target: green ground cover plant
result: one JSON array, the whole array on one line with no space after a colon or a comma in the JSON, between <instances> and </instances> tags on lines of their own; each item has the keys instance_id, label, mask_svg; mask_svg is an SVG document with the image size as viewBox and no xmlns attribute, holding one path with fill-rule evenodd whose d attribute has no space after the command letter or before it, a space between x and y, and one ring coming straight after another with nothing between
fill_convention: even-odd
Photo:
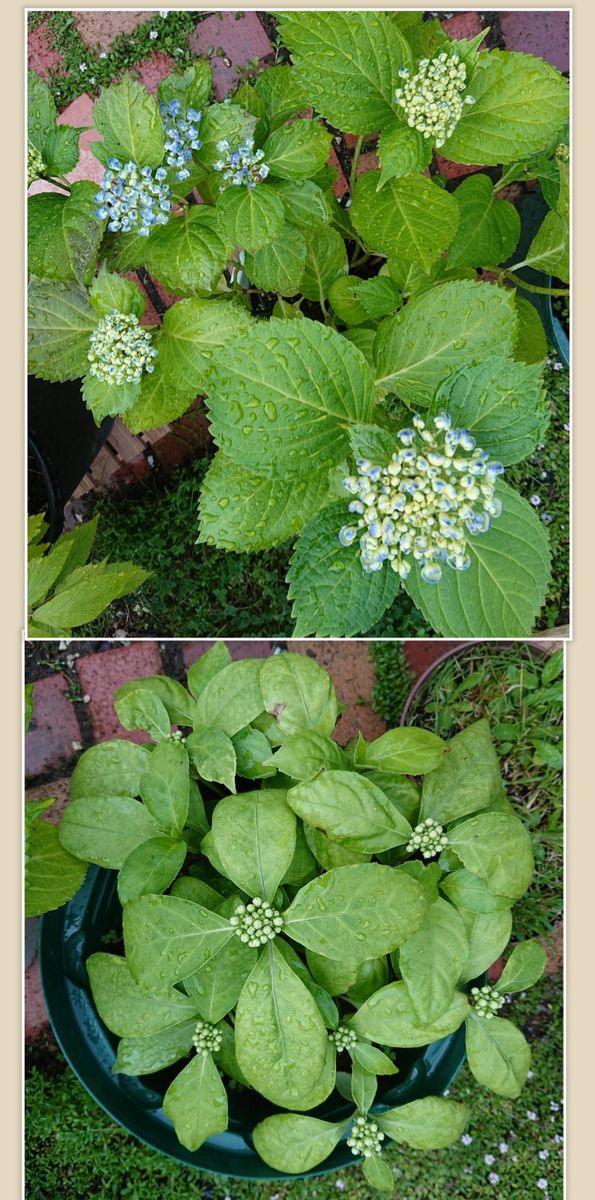
<instances>
[{"instance_id":1,"label":"green ground cover plant","mask_svg":"<svg viewBox=\"0 0 595 1200\"><path fill-rule=\"evenodd\" d=\"M112 1122L82 1088L58 1051L45 1052L40 1063L40 1048L32 1049L25 1090L27 1136L25 1171L27 1194L34 1200L83 1200L96 1195L109 1200L187 1200L188 1196L214 1200L329 1200L341 1195L347 1200L367 1200L371 1192L359 1166L314 1180L257 1183L222 1179L186 1168L149 1149ZM545 1180L548 1200L563 1200L563 1026L562 993L559 977L542 981L526 995L515 999L515 1015L532 1048L532 1070L521 1098L513 1102L485 1092L465 1067L451 1089L452 1098L468 1104L479 1114L472 1133L447 1148L431 1153L388 1145L385 1151L401 1200L441 1200L456 1188L457 1200L491 1200L502 1193L510 1200L527 1200L527 1196L538 1195L537 1180Z\"/></svg>"},{"instance_id":2,"label":"green ground cover plant","mask_svg":"<svg viewBox=\"0 0 595 1200\"><path fill-rule=\"evenodd\" d=\"M488 717L496 751L514 809L533 834L537 872L531 890L514 909L513 933L515 937L550 936L554 926L561 918L563 906L563 719L564 692L563 651L536 656L522 643L499 646L484 643L471 647L438 667L415 697L408 714L408 723L430 729L445 737L451 737L479 719ZM372 650L377 678L373 701L377 710L392 725L399 723L405 697L401 685L400 648L378 644ZM393 704L395 686L400 704Z\"/></svg>"},{"instance_id":3,"label":"green ground cover plant","mask_svg":"<svg viewBox=\"0 0 595 1200\"><path fill-rule=\"evenodd\" d=\"M513 946L500 980L489 985L480 978L510 942L513 905L525 894L534 874L532 838L507 799L487 722L479 719L447 742L434 732L414 728L392 729L368 745L360 735L343 750L331 738L340 707L328 673L308 656L289 654L232 662L221 642L189 668L187 688L164 676L131 681L115 693L116 713L125 727L149 732L147 746L121 739L98 744L79 757L58 834L60 847L76 860L115 870L122 909L124 953L97 952L87 959L92 996L102 1022L120 1039L112 1071L141 1077L176 1066L162 1101L181 1144L193 1151L228 1126L227 1081L252 1089L273 1106L252 1131L256 1152L272 1168L293 1175L318 1167L341 1140L360 1158L370 1187L392 1193L394 1178L382 1154L385 1139L426 1151L461 1138L471 1116L467 1105L430 1095L391 1107L391 1078L404 1068L403 1048L425 1047L464 1026L468 1064L477 1082L509 1100L518 1098L530 1066L530 1046L514 1023L498 1014L511 994L524 991L539 979L545 967L545 950L535 938ZM44 886L55 900L48 856L27 856L26 889L42 912ZM345 1102L339 1121L310 1115L336 1088Z\"/></svg>"},{"instance_id":4,"label":"green ground cover plant","mask_svg":"<svg viewBox=\"0 0 595 1200\"><path fill-rule=\"evenodd\" d=\"M485 35L453 43L437 21L422 21L422 13L282 13L277 31L292 60L242 82L228 102L211 102L210 64L201 59L160 83L157 101L129 76L100 92L93 120L102 138L92 149L106 169L101 186L63 181L76 160L76 131L56 126L52 96L37 77L30 79L30 176L51 179L62 192L30 198L30 368L49 381L83 377L83 399L96 418L118 414L135 433L179 417L204 392L217 451L206 474L200 502L199 540L224 551L264 550L294 541L288 580L296 635L349 636L371 630L404 589L433 630L448 637L529 634L545 600L551 571L547 532L528 500L500 476L532 454L546 436L549 418L541 376L548 347L534 308L516 293L517 271L529 265L542 273L546 293L549 276L568 279L567 83L553 67L529 55L481 48ZM500 190L513 180L537 179L549 209L524 259L509 266L521 233L518 211ZM144 268L176 297L159 329L143 323L143 295L125 273ZM333 128L355 136L348 207L337 203L328 160ZM427 172L435 149L457 163L482 162L501 174L473 173L451 192ZM380 170L356 175L364 137L376 135ZM193 187L203 203L189 203Z\"/></svg>"}]
</instances>

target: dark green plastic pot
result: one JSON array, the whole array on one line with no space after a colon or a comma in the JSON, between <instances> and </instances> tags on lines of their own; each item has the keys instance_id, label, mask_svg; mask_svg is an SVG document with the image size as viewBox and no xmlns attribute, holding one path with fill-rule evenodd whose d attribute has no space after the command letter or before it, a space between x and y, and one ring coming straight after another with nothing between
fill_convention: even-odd
<instances>
[{"instance_id":1,"label":"dark green plastic pot","mask_svg":"<svg viewBox=\"0 0 595 1200\"><path fill-rule=\"evenodd\" d=\"M87 1091L112 1119L150 1147L188 1166L242 1179L273 1180L296 1178L270 1169L258 1156L252 1143L252 1130L259 1121L279 1110L253 1091L229 1089L229 1130L208 1140L197 1152L187 1151L178 1141L173 1126L162 1110L163 1094L183 1063L155 1075L139 1077L111 1074L118 1039L107 1030L96 1013L90 990L85 961L95 951L109 951L120 938L121 912L116 889L117 872L90 867L85 883L67 905L42 917L40 928L39 959L43 991L55 1036L67 1061ZM401 1052L399 1082L381 1078L376 1112L429 1095L441 1095L456 1077L465 1059L464 1028L424 1049ZM334 1122L348 1117L354 1108L336 1091L312 1114ZM322 1165L304 1175L318 1176L355 1162L344 1138Z\"/></svg>"},{"instance_id":2,"label":"dark green plastic pot","mask_svg":"<svg viewBox=\"0 0 595 1200\"><path fill-rule=\"evenodd\" d=\"M514 254L506 265L510 266L516 261L525 257L534 238L545 216L549 210L540 189L532 188L526 190L521 197L518 206L521 219L521 236ZM553 308L552 295L532 292L519 287L518 292L536 308L543 323L548 343L554 347L564 366L568 368L570 357L569 338ZM516 274L530 284L549 287L559 286L554 279L530 267L521 267Z\"/></svg>"}]
</instances>

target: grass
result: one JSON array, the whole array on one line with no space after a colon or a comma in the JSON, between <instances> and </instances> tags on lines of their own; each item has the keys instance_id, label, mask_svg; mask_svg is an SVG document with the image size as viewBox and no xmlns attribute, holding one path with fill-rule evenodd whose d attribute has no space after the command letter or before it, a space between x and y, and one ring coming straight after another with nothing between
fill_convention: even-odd
<instances>
[{"instance_id":1,"label":"grass","mask_svg":"<svg viewBox=\"0 0 595 1200\"><path fill-rule=\"evenodd\" d=\"M513 936L519 939L536 935L547 936L562 914L563 893L563 652L536 658L524 643L511 642L506 646L478 642L434 671L424 688L419 691L409 711L408 724L421 725L448 739L480 717L488 717L508 796L533 834L537 874L528 895L513 908ZM405 684L396 648L379 646L373 649L377 680L373 705L390 725L398 725L402 708L400 701Z\"/></svg>"},{"instance_id":2,"label":"grass","mask_svg":"<svg viewBox=\"0 0 595 1200\"><path fill-rule=\"evenodd\" d=\"M395 1176L397 1200L498 1200L527 1200L544 1195L545 1200L563 1200L561 1145L563 1126L560 1098L562 1094L562 1000L559 982L550 978L516 1001L513 1016L533 1045L532 1075L518 1101L504 1100L480 1088L465 1067L451 1090L451 1097L471 1103L470 1144L457 1143L443 1151L425 1153L391 1147L386 1154ZM219 1178L188 1169L143 1146L110 1120L81 1087L59 1054L54 1054L47 1074L37 1066L29 1074L26 1087L27 1137L25 1175L27 1200L77 1200L99 1195L103 1200L188 1200L189 1196L209 1200L328 1200L341 1194L346 1200L370 1200L371 1194L358 1165L317 1179L261 1184ZM547 1179L547 1188L541 1191L536 1184L539 1179ZM490 1172L499 1176L497 1184L489 1181ZM548 1159L539 1159L539 1151L548 1150ZM494 1163L485 1162L486 1155L494 1157Z\"/></svg>"}]
</instances>

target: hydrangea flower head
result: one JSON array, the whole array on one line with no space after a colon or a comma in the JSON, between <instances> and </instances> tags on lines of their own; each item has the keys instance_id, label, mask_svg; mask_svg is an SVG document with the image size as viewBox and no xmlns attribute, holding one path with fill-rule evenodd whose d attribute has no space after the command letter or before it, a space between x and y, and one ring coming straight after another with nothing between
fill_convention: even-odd
<instances>
[{"instance_id":1,"label":"hydrangea flower head","mask_svg":"<svg viewBox=\"0 0 595 1200\"><path fill-rule=\"evenodd\" d=\"M339 541L344 546L351 546L359 536L360 557L365 573L381 570L385 561L405 580L414 561L420 565L422 579L428 583L438 583L442 576L442 563L458 571L466 570L472 564L467 552L468 539L488 531L492 519L501 515L502 503L494 494L496 477L504 471L501 463L489 461L489 455L479 448L468 429L453 429L450 417L442 411L433 419L433 432L417 414L411 426L398 432L401 447L383 468L363 459L356 460L358 474L346 478L342 484L354 498L349 505L349 512L357 515L357 523L340 528Z\"/></svg>"},{"instance_id":2,"label":"hydrangea flower head","mask_svg":"<svg viewBox=\"0 0 595 1200\"><path fill-rule=\"evenodd\" d=\"M262 149L254 150L254 138L247 137L245 143L232 150L229 139L223 139L216 143L216 149L224 156L213 164L213 169L221 173L223 181L218 190L223 191L228 185L237 186L244 185L252 189L265 179L269 173L269 166L262 161L265 153Z\"/></svg>"},{"instance_id":3,"label":"hydrangea flower head","mask_svg":"<svg viewBox=\"0 0 595 1200\"><path fill-rule=\"evenodd\" d=\"M475 102L471 95L461 98L466 86L467 69L457 53L451 54L443 52L433 59L423 59L419 62L417 73L411 77L408 68L403 67L398 71L404 85L395 91L395 99L398 105L404 109L409 127L414 128L427 139L431 139L438 149L451 136L464 110L464 106Z\"/></svg>"},{"instance_id":4,"label":"hydrangea flower head","mask_svg":"<svg viewBox=\"0 0 595 1200\"><path fill-rule=\"evenodd\" d=\"M234 928L234 932L242 942L254 948L264 945L278 934L283 926L283 919L279 911L260 897L256 897L246 905L241 904L235 908L234 913L230 918L230 923Z\"/></svg>"},{"instance_id":5,"label":"hydrangea flower head","mask_svg":"<svg viewBox=\"0 0 595 1200\"><path fill-rule=\"evenodd\" d=\"M471 994L475 1010L478 1016L488 1020L493 1018L503 1005L505 1000L491 985L486 985L481 988L475 987L471 988Z\"/></svg>"},{"instance_id":6,"label":"hydrangea flower head","mask_svg":"<svg viewBox=\"0 0 595 1200\"><path fill-rule=\"evenodd\" d=\"M192 1040L197 1053L204 1055L220 1050L222 1042L222 1034L215 1025L199 1019L196 1025Z\"/></svg>"},{"instance_id":7,"label":"hydrangea flower head","mask_svg":"<svg viewBox=\"0 0 595 1200\"><path fill-rule=\"evenodd\" d=\"M91 364L89 374L101 381L110 384L139 383L143 372L151 374L154 369L153 359L157 356L157 351L153 346L150 332L142 328L136 316L132 314L123 314L114 310L109 314L102 317L90 338L90 347L87 358Z\"/></svg>"},{"instance_id":8,"label":"hydrangea flower head","mask_svg":"<svg viewBox=\"0 0 595 1200\"><path fill-rule=\"evenodd\" d=\"M46 169L46 165L41 154L30 141L28 145L27 168L27 186L29 187L35 180L41 176Z\"/></svg>"},{"instance_id":9,"label":"hydrangea flower head","mask_svg":"<svg viewBox=\"0 0 595 1200\"><path fill-rule=\"evenodd\" d=\"M174 98L168 102L159 104L163 121L165 136L164 146L166 153L166 162L173 167L176 177L181 181L188 179L190 174L186 164L192 159L192 151L201 149L202 143L199 136L198 127L202 116L201 112L190 107L183 114L180 100Z\"/></svg>"},{"instance_id":10,"label":"hydrangea flower head","mask_svg":"<svg viewBox=\"0 0 595 1200\"><path fill-rule=\"evenodd\" d=\"M441 824L436 823L432 818L428 818L416 826L407 845L407 851L411 853L420 852L425 859L439 855L449 842Z\"/></svg>"},{"instance_id":11,"label":"hydrangea flower head","mask_svg":"<svg viewBox=\"0 0 595 1200\"><path fill-rule=\"evenodd\" d=\"M107 219L109 232L135 232L142 236L148 236L154 226L167 223L172 206L170 189L165 182L167 171L160 166L155 172L147 166L141 168L133 161L122 164L116 157L110 157L98 191L94 198L97 204L96 215L99 220Z\"/></svg>"},{"instance_id":12,"label":"hydrangea flower head","mask_svg":"<svg viewBox=\"0 0 595 1200\"><path fill-rule=\"evenodd\" d=\"M335 1045L337 1052L352 1048L354 1047L357 1041L357 1037L356 1032L344 1025L339 1025L337 1029L330 1032L328 1036L330 1041Z\"/></svg>"},{"instance_id":13,"label":"hydrangea flower head","mask_svg":"<svg viewBox=\"0 0 595 1200\"><path fill-rule=\"evenodd\" d=\"M374 1154L379 1154L382 1150L382 1143L385 1136L376 1123L362 1116L358 1116L354 1120L351 1134L345 1143L350 1147L352 1154L356 1156L361 1155L365 1158L369 1158Z\"/></svg>"}]
</instances>

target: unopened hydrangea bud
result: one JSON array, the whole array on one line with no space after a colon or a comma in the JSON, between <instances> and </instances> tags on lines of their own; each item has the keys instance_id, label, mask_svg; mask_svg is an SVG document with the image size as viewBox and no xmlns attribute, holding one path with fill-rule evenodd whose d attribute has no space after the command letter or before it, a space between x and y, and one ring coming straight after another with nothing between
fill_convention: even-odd
<instances>
[{"instance_id":1,"label":"unopened hydrangea bud","mask_svg":"<svg viewBox=\"0 0 595 1200\"><path fill-rule=\"evenodd\" d=\"M561 143L557 147L555 153L555 157L560 161L569 162L570 154L568 145Z\"/></svg>"},{"instance_id":2,"label":"unopened hydrangea bud","mask_svg":"<svg viewBox=\"0 0 595 1200\"><path fill-rule=\"evenodd\" d=\"M27 167L27 186L29 186L38 178L43 175L46 169L46 165L41 154L31 142L28 146Z\"/></svg>"},{"instance_id":3,"label":"unopened hydrangea bud","mask_svg":"<svg viewBox=\"0 0 595 1200\"><path fill-rule=\"evenodd\" d=\"M478 1016L488 1020L493 1018L503 1005L505 1001L504 997L499 994L493 986L486 985L481 988L475 987L471 988L471 995L474 1007Z\"/></svg>"},{"instance_id":4,"label":"unopened hydrangea bud","mask_svg":"<svg viewBox=\"0 0 595 1200\"><path fill-rule=\"evenodd\" d=\"M185 745L187 740L180 729L172 732L169 736L169 740L175 743Z\"/></svg>"},{"instance_id":5,"label":"unopened hydrangea bud","mask_svg":"<svg viewBox=\"0 0 595 1200\"><path fill-rule=\"evenodd\" d=\"M148 236L154 226L167 223L172 208L171 193L165 181L168 172L161 166L154 173L149 166L139 168L134 160L123 164L116 157L110 157L98 191L94 198L97 205L96 218L109 221L107 227L110 232L135 232L142 236Z\"/></svg>"},{"instance_id":6,"label":"unopened hydrangea bud","mask_svg":"<svg viewBox=\"0 0 595 1200\"><path fill-rule=\"evenodd\" d=\"M173 99L168 102L159 104L163 121L165 136L164 147L166 154L166 162L175 169L174 173L179 180L183 181L189 178L190 172L186 164L192 159L192 152L200 149L202 145L198 132L198 127L203 113L190 107L183 114L181 102L177 99Z\"/></svg>"},{"instance_id":7,"label":"unopened hydrangea bud","mask_svg":"<svg viewBox=\"0 0 595 1200\"><path fill-rule=\"evenodd\" d=\"M198 1020L195 1029L192 1040L197 1053L204 1055L218 1051L222 1043L222 1032L214 1025L202 1020Z\"/></svg>"},{"instance_id":8,"label":"unopened hydrangea bud","mask_svg":"<svg viewBox=\"0 0 595 1200\"><path fill-rule=\"evenodd\" d=\"M246 905L242 904L236 907L230 921L236 935L244 943L254 948L264 945L278 934L283 926L283 918L277 909L260 897L256 897Z\"/></svg>"},{"instance_id":9,"label":"unopened hydrangea bud","mask_svg":"<svg viewBox=\"0 0 595 1200\"><path fill-rule=\"evenodd\" d=\"M102 382L117 385L125 383L138 383L144 371L151 374L154 369L153 361L157 354L157 350L153 346L150 332L142 328L136 316L132 314L123 314L114 310L109 314L102 317L90 338L90 348L87 356L91 365L89 373Z\"/></svg>"},{"instance_id":10,"label":"unopened hydrangea bud","mask_svg":"<svg viewBox=\"0 0 595 1200\"><path fill-rule=\"evenodd\" d=\"M464 110L464 106L475 103L473 96L467 95L463 101L462 94L466 88L467 69L457 53L450 55L443 51L436 58L420 60L416 74L412 76L405 66L398 71L405 85L396 90L395 99L398 105L404 109L409 127L414 128L427 139L432 139L438 149L451 136Z\"/></svg>"},{"instance_id":11,"label":"unopened hydrangea bud","mask_svg":"<svg viewBox=\"0 0 595 1200\"><path fill-rule=\"evenodd\" d=\"M354 498L347 508L360 519L341 528L338 535L340 544L349 548L359 536L360 558L365 573L380 570L386 561L402 579L407 579L414 561L419 565L422 581L437 584L442 576L442 563L458 571L466 570L472 564L466 548L469 538L486 532L502 511L502 502L495 495L495 480L504 469L499 462L490 462L488 453L478 448L469 429L453 429L449 415L441 411L433 420L433 431L418 414L412 418L412 428L401 429L398 434L401 447L383 468L363 459L356 460L357 474L344 478L343 485Z\"/></svg>"},{"instance_id":12,"label":"unopened hydrangea bud","mask_svg":"<svg viewBox=\"0 0 595 1200\"><path fill-rule=\"evenodd\" d=\"M370 1158L374 1154L382 1153L382 1143L385 1136L376 1123L362 1116L357 1116L354 1121L351 1135L346 1141L353 1155L357 1156L361 1155L365 1158Z\"/></svg>"},{"instance_id":13,"label":"unopened hydrangea bud","mask_svg":"<svg viewBox=\"0 0 595 1200\"><path fill-rule=\"evenodd\" d=\"M232 150L229 142L226 138L216 143L216 149L224 156L213 164L213 170L222 173L222 182L219 187L219 191L224 191L227 185L240 186L244 185L252 189L269 175L269 166L263 162L264 153L262 149L254 150L254 141L253 137L248 137L244 144Z\"/></svg>"},{"instance_id":14,"label":"unopened hydrangea bud","mask_svg":"<svg viewBox=\"0 0 595 1200\"><path fill-rule=\"evenodd\" d=\"M425 859L439 855L449 842L441 824L436 823L432 818L428 818L415 827L407 846L407 852L413 853L420 852Z\"/></svg>"},{"instance_id":15,"label":"unopened hydrangea bud","mask_svg":"<svg viewBox=\"0 0 595 1200\"><path fill-rule=\"evenodd\" d=\"M337 1029L330 1032L328 1036L330 1041L335 1045L337 1052L353 1048L357 1042L357 1036L355 1031L344 1025L339 1025Z\"/></svg>"}]
</instances>

